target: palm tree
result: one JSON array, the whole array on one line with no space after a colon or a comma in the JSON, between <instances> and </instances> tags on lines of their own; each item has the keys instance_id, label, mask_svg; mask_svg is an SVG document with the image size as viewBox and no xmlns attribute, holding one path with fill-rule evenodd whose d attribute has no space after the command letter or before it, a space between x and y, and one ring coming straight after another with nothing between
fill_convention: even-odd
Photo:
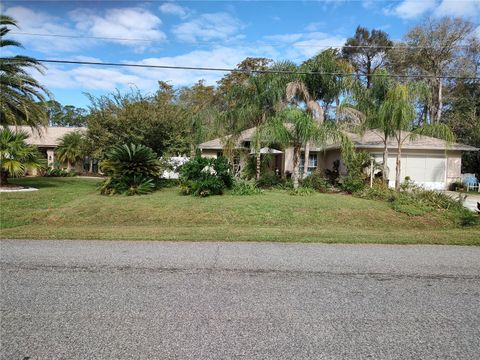
<instances>
[{"instance_id":1,"label":"palm tree","mask_svg":"<svg viewBox=\"0 0 480 360\"><path fill-rule=\"evenodd\" d=\"M346 61L340 58L336 50L332 49L327 49L314 57L304 62L299 69L300 75L293 81L288 84L286 90L287 99L292 103L304 102L307 110L318 124L322 124L325 120L326 113L330 104L336 102L336 111L335 120L339 122L341 114L354 115L354 110L347 106L340 106L340 97L345 91L351 87L353 83L350 77L340 75L343 73L351 73L353 70L352 66ZM310 142L305 143L304 156L307 162L309 157ZM306 177L308 173L308 167L305 167L303 177ZM305 72L315 72L319 74L305 74ZM323 101L324 109L319 103Z\"/></svg>"},{"instance_id":2,"label":"palm tree","mask_svg":"<svg viewBox=\"0 0 480 360\"><path fill-rule=\"evenodd\" d=\"M342 151L347 152L352 151L351 143L348 137L338 128L334 122L329 121L319 124L315 121L310 114L303 110L296 108L286 108L276 116L272 120L267 127L269 135L271 141L280 143L286 147L293 147L293 164L294 168L293 175L293 181L294 189L298 189L300 176L299 171L301 149L308 143L312 142L320 146L324 145L329 141L339 141L342 145Z\"/></svg>"},{"instance_id":3,"label":"palm tree","mask_svg":"<svg viewBox=\"0 0 480 360\"><path fill-rule=\"evenodd\" d=\"M28 134L24 132L14 132L7 127L0 130L0 165L1 177L0 184L7 184L9 175L14 177L23 176L28 171L44 169L45 161L34 145L28 145L25 140L28 138Z\"/></svg>"},{"instance_id":4,"label":"palm tree","mask_svg":"<svg viewBox=\"0 0 480 360\"><path fill-rule=\"evenodd\" d=\"M12 57L0 57L0 125L27 125L34 128L38 128L47 124L47 115L45 103L45 94L49 92L30 75L30 70L34 69L43 74L43 67L37 60L26 56L17 55ZM0 49L8 46L23 47L19 42L4 38L10 31L9 26L18 27L16 21L11 17L4 15L0 15Z\"/></svg>"},{"instance_id":5,"label":"palm tree","mask_svg":"<svg viewBox=\"0 0 480 360\"><path fill-rule=\"evenodd\" d=\"M67 162L67 171L70 171L77 161L81 160L84 156L83 147L83 139L82 135L78 132L72 132L64 135L60 141L56 150L56 155L61 162Z\"/></svg>"},{"instance_id":6,"label":"palm tree","mask_svg":"<svg viewBox=\"0 0 480 360\"><path fill-rule=\"evenodd\" d=\"M253 137L253 147L256 159L256 179L260 179L261 159L261 153L260 151L265 134L265 128L269 120L280 110L285 107L285 90L287 83L291 81L292 77L286 74L267 73L251 74L245 83L234 86L230 95L237 100L235 106L223 114L227 119L236 121L235 127L231 130L234 135L227 139L230 145L235 144L237 134L249 127L256 127L256 132ZM269 69L282 71L295 69L295 64L288 62L280 62L275 64Z\"/></svg>"},{"instance_id":7,"label":"palm tree","mask_svg":"<svg viewBox=\"0 0 480 360\"><path fill-rule=\"evenodd\" d=\"M448 126L444 124L428 124L418 127L413 123L416 115L415 109L413 104L414 100L414 96L407 85L397 84L387 92L386 100L381 105L378 113L379 123L383 125L382 130L387 134L395 139L397 146L396 153L396 166L395 189L399 192L401 181L401 162L402 148L405 141L409 139L413 139L419 135L426 135L435 137L450 141L454 141L454 135ZM384 167L387 159L384 158Z\"/></svg>"}]
</instances>

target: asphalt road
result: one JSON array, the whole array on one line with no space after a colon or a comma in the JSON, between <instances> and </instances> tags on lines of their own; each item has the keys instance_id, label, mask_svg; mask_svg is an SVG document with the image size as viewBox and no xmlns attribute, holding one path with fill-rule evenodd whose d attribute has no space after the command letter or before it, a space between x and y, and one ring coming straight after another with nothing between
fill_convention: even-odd
<instances>
[{"instance_id":1,"label":"asphalt road","mask_svg":"<svg viewBox=\"0 0 480 360\"><path fill-rule=\"evenodd\" d=\"M480 247L295 244L252 243L200 243L97 241L1 241L1 349L1 359L401 359L478 359L480 355Z\"/></svg>"}]
</instances>

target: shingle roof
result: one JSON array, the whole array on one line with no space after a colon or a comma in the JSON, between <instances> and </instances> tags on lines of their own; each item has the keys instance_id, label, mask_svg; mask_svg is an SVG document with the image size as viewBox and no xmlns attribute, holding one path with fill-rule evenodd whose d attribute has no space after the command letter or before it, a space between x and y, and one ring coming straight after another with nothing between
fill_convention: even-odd
<instances>
[{"instance_id":1,"label":"shingle roof","mask_svg":"<svg viewBox=\"0 0 480 360\"><path fill-rule=\"evenodd\" d=\"M403 144L403 149L439 150L449 149L449 150L472 151L476 151L480 149L471 146L459 143L449 143L443 140L427 136L417 136L413 139L406 139ZM356 148L383 148L383 141L379 131L377 130L368 130L363 135L348 133ZM200 149L222 149L222 139L226 139L227 137L223 138L219 138L203 143L199 145ZM256 128L250 128L241 133L237 142L237 147L241 147L242 141L251 141L251 140ZM395 138L389 138L387 143L389 149L396 149L397 146ZM337 149L341 145L333 143L325 147L325 149ZM402 138L408 137L409 132L402 132ZM324 150L324 149L312 147L311 150L316 151Z\"/></svg>"},{"instance_id":2,"label":"shingle roof","mask_svg":"<svg viewBox=\"0 0 480 360\"><path fill-rule=\"evenodd\" d=\"M34 130L27 126L18 126L17 129L25 132L30 135L26 141L29 144L35 145L41 147L54 147L58 146L60 139L66 134L78 131L83 132L87 131L85 127L48 127L42 128L38 131ZM10 130L15 130L15 126L9 126Z\"/></svg>"},{"instance_id":3,"label":"shingle roof","mask_svg":"<svg viewBox=\"0 0 480 360\"><path fill-rule=\"evenodd\" d=\"M222 143L226 141L230 136L231 135L220 138L219 138L205 142L199 145L200 150L201 149L212 149L219 150L223 149L223 145ZM251 141L252 138L257 128L253 127L242 131L238 137L236 145L237 148L243 148L242 143L245 141Z\"/></svg>"}]
</instances>

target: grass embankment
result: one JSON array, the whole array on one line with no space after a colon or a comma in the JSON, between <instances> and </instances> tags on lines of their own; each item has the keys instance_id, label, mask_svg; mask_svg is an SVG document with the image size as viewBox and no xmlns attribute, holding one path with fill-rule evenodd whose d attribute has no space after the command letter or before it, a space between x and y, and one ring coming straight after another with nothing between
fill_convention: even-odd
<instances>
[{"instance_id":1,"label":"grass embankment","mask_svg":"<svg viewBox=\"0 0 480 360\"><path fill-rule=\"evenodd\" d=\"M250 196L237 196L229 195L200 198L181 196L176 188L163 189L150 195L130 197L120 196L109 197L99 195L95 190L98 180L74 178L30 178L11 181L24 185L37 187L40 191L27 193L4 193L0 194L1 206L1 239L68 239L193 240L316 242L417 244L443 244L480 245L480 227L458 228L440 212L429 213L423 216L410 216L394 211L384 202L360 199L353 196L317 193L307 196L293 196L281 190L266 191L264 195Z\"/></svg>"}]
</instances>

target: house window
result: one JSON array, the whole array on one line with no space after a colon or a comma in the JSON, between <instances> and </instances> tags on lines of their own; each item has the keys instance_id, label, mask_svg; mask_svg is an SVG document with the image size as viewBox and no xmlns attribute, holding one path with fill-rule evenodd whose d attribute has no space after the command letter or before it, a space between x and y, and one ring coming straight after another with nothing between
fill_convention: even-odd
<instances>
[{"instance_id":1,"label":"house window","mask_svg":"<svg viewBox=\"0 0 480 360\"><path fill-rule=\"evenodd\" d=\"M221 151L217 151L217 158L220 157L224 156L223 155L223 151L219 150Z\"/></svg>"},{"instance_id":2,"label":"house window","mask_svg":"<svg viewBox=\"0 0 480 360\"><path fill-rule=\"evenodd\" d=\"M317 169L318 163L318 158L316 153L310 153L309 156L308 163L307 174L310 175ZM300 174L303 174L305 165L305 155L301 153L300 160Z\"/></svg>"}]
</instances>

